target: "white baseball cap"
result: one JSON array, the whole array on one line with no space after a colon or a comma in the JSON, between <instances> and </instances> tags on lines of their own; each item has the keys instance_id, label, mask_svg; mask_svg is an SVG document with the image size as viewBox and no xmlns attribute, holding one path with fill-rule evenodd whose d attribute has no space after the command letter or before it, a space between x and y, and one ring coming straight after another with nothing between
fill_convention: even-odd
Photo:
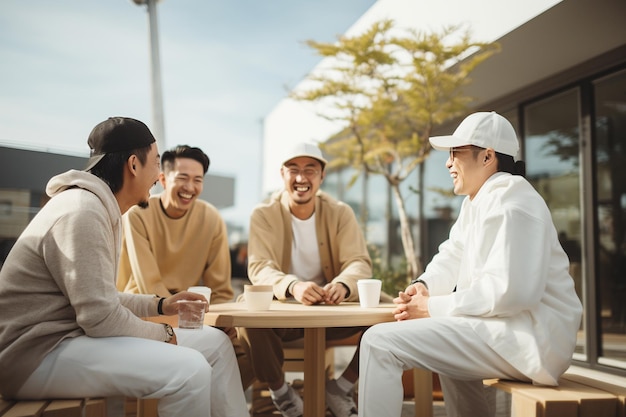
<instances>
[{"instance_id":1,"label":"white baseball cap","mask_svg":"<svg viewBox=\"0 0 626 417\"><path fill-rule=\"evenodd\" d=\"M302 142L304 143L298 143L292 146L283 154L282 163L281 165L284 165L291 160L300 157L308 157L313 158L319 160L322 164L323 167L327 164L327 160L323 157L321 150L315 144Z\"/></svg>"},{"instance_id":2,"label":"white baseball cap","mask_svg":"<svg viewBox=\"0 0 626 417\"><path fill-rule=\"evenodd\" d=\"M457 128L452 135L430 137L429 140L431 145L438 150L447 151L451 148L469 145L472 145L483 148L493 148L496 152L516 157L519 150L519 143L514 128L508 120L495 112L476 112L466 117Z\"/></svg>"}]
</instances>

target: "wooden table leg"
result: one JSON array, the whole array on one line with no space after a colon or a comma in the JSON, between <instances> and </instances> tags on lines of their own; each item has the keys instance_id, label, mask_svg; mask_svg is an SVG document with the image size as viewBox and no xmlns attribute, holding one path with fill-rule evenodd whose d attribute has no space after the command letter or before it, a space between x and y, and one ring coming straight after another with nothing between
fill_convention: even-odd
<instances>
[{"instance_id":1,"label":"wooden table leg","mask_svg":"<svg viewBox=\"0 0 626 417\"><path fill-rule=\"evenodd\" d=\"M415 417L433 417L433 395L432 372L430 371L415 368L413 369L414 383L414 391L415 413Z\"/></svg>"},{"instance_id":2,"label":"wooden table leg","mask_svg":"<svg viewBox=\"0 0 626 417\"><path fill-rule=\"evenodd\" d=\"M324 417L326 408L325 401L325 328L305 328L304 333L304 411L303 417Z\"/></svg>"}]
</instances>

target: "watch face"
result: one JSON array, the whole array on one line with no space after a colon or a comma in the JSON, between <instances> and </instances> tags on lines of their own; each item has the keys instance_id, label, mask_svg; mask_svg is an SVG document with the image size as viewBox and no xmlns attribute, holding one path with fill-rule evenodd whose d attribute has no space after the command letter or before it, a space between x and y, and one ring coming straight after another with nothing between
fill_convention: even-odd
<instances>
[{"instance_id":1,"label":"watch face","mask_svg":"<svg viewBox=\"0 0 626 417\"><path fill-rule=\"evenodd\" d=\"M168 324L164 324L164 328L165 326L167 336L165 341L168 342L171 340L174 335L174 332L172 327Z\"/></svg>"}]
</instances>

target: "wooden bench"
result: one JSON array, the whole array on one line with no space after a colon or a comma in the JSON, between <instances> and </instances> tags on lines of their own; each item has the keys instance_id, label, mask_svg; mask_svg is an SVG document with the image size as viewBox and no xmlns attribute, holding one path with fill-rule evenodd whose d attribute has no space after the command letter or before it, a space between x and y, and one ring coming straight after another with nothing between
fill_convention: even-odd
<instances>
[{"instance_id":1,"label":"wooden bench","mask_svg":"<svg viewBox=\"0 0 626 417\"><path fill-rule=\"evenodd\" d=\"M157 417L158 399L144 399L126 398L124 409L124 413L125 417Z\"/></svg>"},{"instance_id":2,"label":"wooden bench","mask_svg":"<svg viewBox=\"0 0 626 417\"><path fill-rule=\"evenodd\" d=\"M26 401L6 400L0 397L0 417L106 417L106 400L102 398L38 400Z\"/></svg>"},{"instance_id":3,"label":"wooden bench","mask_svg":"<svg viewBox=\"0 0 626 417\"><path fill-rule=\"evenodd\" d=\"M572 373L565 373L559 381L559 385L554 387L544 386L538 386L528 383L495 379L484 380L484 384L506 393L511 396L511 416L526 417L626 417L626 385L619 385ZM415 417L433 417L432 402L428 397L415 398Z\"/></svg>"},{"instance_id":4,"label":"wooden bench","mask_svg":"<svg viewBox=\"0 0 626 417\"><path fill-rule=\"evenodd\" d=\"M615 395L617 402L617 411L615 416L620 417L626 417L626 384L618 384L600 380L586 376L580 375L573 373L567 373L562 377L569 381L598 389L604 392Z\"/></svg>"},{"instance_id":5,"label":"wooden bench","mask_svg":"<svg viewBox=\"0 0 626 417\"><path fill-rule=\"evenodd\" d=\"M614 394L591 386L582 384L569 380L565 376L560 379L558 386L554 387L537 386L527 383L498 380L486 380L485 384L501 390L511 395L511 414L516 416L545 417L617 417L618 398Z\"/></svg>"}]
</instances>

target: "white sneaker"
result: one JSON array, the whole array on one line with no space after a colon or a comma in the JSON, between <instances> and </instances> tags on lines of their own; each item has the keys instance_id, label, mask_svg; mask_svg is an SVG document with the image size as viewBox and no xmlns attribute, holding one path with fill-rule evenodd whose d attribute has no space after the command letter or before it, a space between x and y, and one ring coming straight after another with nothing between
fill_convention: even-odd
<instances>
[{"instance_id":1,"label":"white sneaker","mask_svg":"<svg viewBox=\"0 0 626 417\"><path fill-rule=\"evenodd\" d=\"M351 391L346 393L339 388L335 379L333 379L326 382L326 404L335 417L358 417L357 408Z\"/></svg>"},{"instance_id":2,"label":"white sneaker","mask_svg":"<svg viewBox=\"0 0 626 417\"><path fill-rule=\"evenodd\" d=\"M272 401L276 407L281 413L283 417L302 417L303 413L303 403L302 399L299 395L293 388L290 384L289 384L287 393L280 397L276 398L271 394Z\"/></svg>"}]
</instances>

